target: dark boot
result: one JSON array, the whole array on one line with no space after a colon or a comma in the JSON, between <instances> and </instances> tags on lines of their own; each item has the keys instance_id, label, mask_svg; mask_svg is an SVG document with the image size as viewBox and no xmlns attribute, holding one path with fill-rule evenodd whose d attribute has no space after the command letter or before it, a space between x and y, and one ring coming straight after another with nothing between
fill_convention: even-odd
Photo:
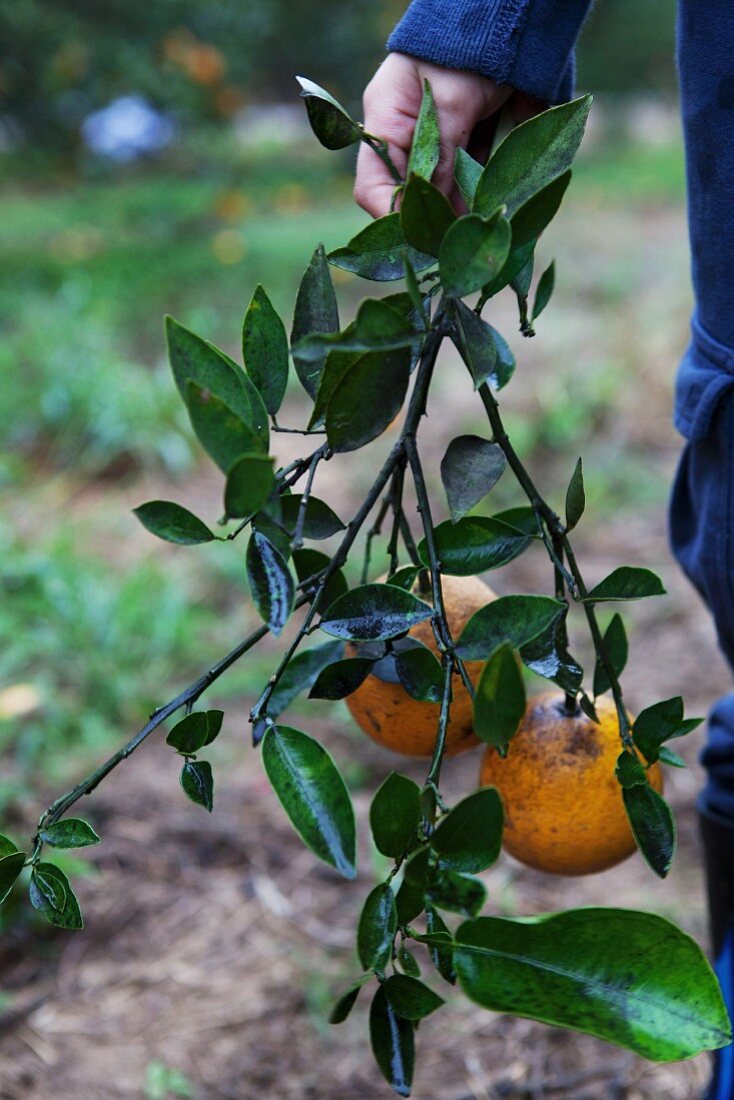
<instances>
[{"instance_id":1,"label":"dark boot","mask_svg":"<svg viewBox=\"0 0 734 1100\"><path fill-rule=\"evenodd\" d=\"M710 920L712 950L714 965L730 1015L734 1020L734 822L709 807L703 795L698 802L700 829L703 845ZM715 1052L713 1075L705 1100L734 1100L734 1043Z\"/></svg>"}]
</instances>

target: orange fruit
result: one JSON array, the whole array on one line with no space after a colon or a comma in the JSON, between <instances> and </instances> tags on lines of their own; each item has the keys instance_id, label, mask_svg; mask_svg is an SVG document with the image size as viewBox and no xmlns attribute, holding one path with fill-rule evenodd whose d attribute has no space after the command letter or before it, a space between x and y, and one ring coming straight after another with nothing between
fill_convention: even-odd
<instances>
[{"instance_id":1,"label":"orange fruit","mask_svg":"<svg viewBox=\"0 0 734 1100\"><path fill-rule=\"evenodd\" d=\"M350 712L363 731L384 747L409 756L430 757L434 750L441 704L417 701L411 697L399 683L387 682L371 673L357 690L346 699ZM448 624L453 638L458 638L466 623L476 611L496 598L496 594L482 581L475 577L457 577L442 576L442 589ZM454 673L452 702L446 740L446 755L454 755L479 744L473 730L472 700L459 675ZM412 628L408 634L438 654L431 621L427 619ZM467 662L466 668L472 683L476 686L485 662ZM412 591L430 604L432 595L420 592L416 585ZM347 647L347 656L357 656L358 648L350 643Z\"/></svg>"},{"instance_id":2,"label":"orange fruit","mask_svg":"<svg viewBox=\"0 0 734 1100\"><path fill-rule=\"evenodd\" d=\"M506 759L502 759L493 747L488 747L480 767L480 786L492 785L499 790L505 810L504 847L511 855L531 867L556 874L577 875L598 872L613 866L631 855L636 846L623 804L622 790L614 774L617 759L622 749L615 705L610 697L597 699L598 726L580 711L574 717L566 713L564 694L549 691L530 700L519 729L511 741ZM657 762L647 771L651 786L660 793L663 783L661 766Z\"/></svg>"}]
</instances>

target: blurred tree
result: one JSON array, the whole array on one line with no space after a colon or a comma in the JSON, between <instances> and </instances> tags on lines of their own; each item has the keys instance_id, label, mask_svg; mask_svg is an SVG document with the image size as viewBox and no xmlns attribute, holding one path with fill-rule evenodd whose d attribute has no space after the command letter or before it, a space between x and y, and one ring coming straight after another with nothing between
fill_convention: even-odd
<instances>
[{"instance_id":1,"label":"blurred tree","mask_svg":"<svg viewBox=\"0 0 734 1100\"><path fill-rule=\"evenodd\" d=\"M582 32L578 50L578 84L585 89L635 95L646 92L670 95L676 90L676 75L674 57L676 0L605 0L596 5Z\"/></svg>"}]
</instances>

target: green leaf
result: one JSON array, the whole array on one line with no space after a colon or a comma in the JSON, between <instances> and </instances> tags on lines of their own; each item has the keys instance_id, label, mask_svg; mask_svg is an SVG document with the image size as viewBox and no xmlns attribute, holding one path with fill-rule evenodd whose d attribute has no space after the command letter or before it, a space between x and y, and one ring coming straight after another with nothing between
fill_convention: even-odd
<instances>
[{"instance_id":1,"label":"green leaf","mask_svg":"<svg viewBox=\"0 0 734 1100\"><path fill-rule=\"evenodd\" d=\"M540 278L537 285L531 320L534 322L541 314L544 311L550 300L555 286L555 260L553 260L543 273Z\"/></svg>"},{"instance_id":2,"label":"green leaf","mask_svg":"<svg viewBox=\"0 0 734 1100\"><path fill-rule=\"evenodd\" d=\"M536 240L556 215L571 179L572 172L568 170L529 198L524 204L517 209L511 219L513 247L518 247Z\"/></svg>"},{"instance_id":3,"label":"green leaf","mask_svg":"<svg viewBox=\"0 0 734 1100\"><path fill-rule=\"evenodd\" d=\"M534 269L534 254L531 254L525 264L511 280L510 284L518 299L526 301L528 296L532 280ZM529 244L526 240L523 244Z\"/></svg>"},{"instance_id":4,"label":"green leaf","mask_svg":"<svg viewBox=\"0 0 734 1100\"><path fill-rule=\"evenodd\" d=\"M329 399L337 385L348 369L363 357L370 355L376 357L382 356L382 352L367 353L358 351L344 351L337 348L329 351L319 381L313 409L308 425L309 430L322 426L325 417Z\"/></svg>"},{"instance_id":5,"label":"green leaf","mask_svg":"<svg viewBox=\"0 0 734 1100\"><path fill-rule=\"evenodd\" d=\"M606 908L589 908L525 920L485 917L462 924L456 933L455 966L462 989L472 1001L492 1011L522 1016L600 1037L655 1061L675 1061L730 1042L730 1027L717 982L699 947L688 935L660 917L646 913Z\"/></svg>"},{"instance_id":6,"label":"green leaf","mask_svg":"<svg viewBox=\"0 0 734 1100\"><path fill-rule=\"evenodd\" d=\"M382 986L375 993L371 1004L369 1021L371 1046L376 1062L384 1077L399 1096L408 1097L410 1093L415 1063L414 1032L412 1022L404 1020L397 1015L389 1002Z\"/></svg>"},{"instance_id":7,"label":"green leaf","mask_svg":"<svg viewBox=\"0 0 734 1100\"><path fill-rule=\"evenodd\" d=\"M274 726L267 730L263 743L263 763L270 782L291 822L305 844L318 857L335 868L349 880L355 877L356 842L354 813L346 786L329 753L311 737L300 731L286 726Z\"/></svg>"},{"instance_id":8,"label":"green leaf","mask_svg":"<svg viewBox=\"0 0 734 1100\"><path fill-rule=\"evenodd\" d=\"M192 755L213 741L221 730L223 712L218 710L194 712L187 715L172 728L166 739L166 743L181 753L187 755Z\"/></svg>"},{"instance_id":9,"label":"green leaf","mask_svg":"<svg viewBox=\"0 0 734 1100\"><path fill-rule=\"evenodd\" d=\"M17 845L8 837L0 834L0 858L9 855L16 854L18 851Z\"/></svg>"},{"instance_id":10,"label":"green leaf","mask_svg":"<svg viewBox=\"0 0 734 1100\"><path fill-rule=\"evenodd\" d=\"M515 370L515 358L509 346L499 332L486 322L460 300L454 303L455 328L452 332L452 338L470 372L476 389L486 382L495 390L501 390L509 381Z\"/></svg>"},{"instance_id":11,"label":"green leaf","mask_svg":"<svg viewBox=\"0 0 734 1100\"><path fill-rule=\"evenodd\" d=\"M400 568L396 573L392 574L388 577L387 583L405 589L403 590L411 591L419 574L422 570L422 567L410 565Z\"/></svg>"},{"instance_id":12,"label":"green leaf","mask_svg":"<svg viewBox=\"0 0 734 1100\"><path fill-rule=\"evenodd\" d=\"M420 175L411 176L403 194L400 212L401 222L405 238L409 244L423 253L437 257L445 234L456 219L456 215L445 195Z\"/></svg>"},{"instance_id":13,"label":"green leaf","mask_svg":"<svg viewBox=\"0 0 734 1100\"><path fill-rule=\"evenodd\" d=\"M453 965L452 944L453 938L441 916L429 905L426 909L426 927L428 934L432 936L439 934L445 937L447 942L446 946L440 943L428 944L429 955L434 966L445 980L451 984L455 984L456 977Z\"/></svg>"},{"instance_id":14,"label":"green leaf","mask_svg":"<svg viewBox=\"0 0 734 1100\"><path fill-rule=\"evenodd\" d=\"M650 570L642 567L621 566L616 569L590 591L584 599L585 602L632 600L666 594L660 577Z\"/></svg>"},{"instance_id":15,"label":"green leaf","mask_svg":"<svg viewBox=\"0 0 734 1100\"><path fill-rule=\"evenodd\" d=\"M428 880L430 849L426 847L412 854L404 866L403 879L396 896L396 906L400 926L405 926L417 917L423 911L425 903L424 897Z\"/></svg>"},{"instance_id":16,"label":"green leaf","mask_svg":"<svg viewBox=\"0 0 734 1100\"><path fill-rule=\"evenodd\" d=\"M483 883L470 875L448 870L440 870L429 884L426 893L426 899L432 906L465 916L476 916L486 902L487 892Z\"/></svg>"},{"instance_id":17,"label":"green leaf","mask_svg":"<svg viewBox=\"0 0 734 1100\"><path fill-rule=\"evenodd\" d=\"M445 1001L424 983L411 976L395 974L389 977L382 986L389 1002L398 1016L404 1020L418 1021L426 1017L443 1005Z\"/></svg>"},{"instance_id":18,"label":"green leaf","mask_svg":"<svg viewBox=\"0 0 734 1100\"><path fill-rule=\"evenodd\" d=\"M321 572L331 564L331 557L320 551L310 548L301 548L293 553L293 562L299 583L303 582ZM322 607L327 607L348 590L347 582L341 570L337 570L327 583L321 601ZM314 582L313 588L306 589L306 593L310 596L314 594L319 582Z\"/></svg>"},{"instance_id":19,"label":"green leaf","mask_svg":"<svg viewBox=\"0 0 734 1100\"><path fill-rule=\"evenodd\" d=\"M440 856L441 866L459 871L473 873L485 870L495 863L500 854L504 819L501 798L494 787L484 787L469 795L456 805L439 823L430 840L431 846Z\"/></svg>"},{"instance_id":20,"label":"green leaf","mask_svg":"<svg viewBox=\"0 0 734 1100\"><path fill-rule=\"evenodd\" d=\"M406 256L416 272L420 273L435 263L435 258L417 251L408 245L404 235L399 212L394 212L371 222L343 247L328 254L328 263L373 281L391 281L404 278L404 260Z\"/></svg>"},{"instance_id":21,"label":"green leaf","mask_svg":"<svg viewBox=\"0 0 734 1100\"><path fill-rule=\"evenodd\" d=\"M208 812L212 812L213 806L213 776L211 766L207 761L195 760L197 761L187 760L184 764L180 776L180 784L185 794L193 803L203 806Z\"/></svg>"},{"instance_id":22,"label":"green leaf","mask_svg":"<svg viewBox=\"0 0 734 1100\"><path fill-rule=\"evenodd\" d=\"M339 453L357 450L381 435L397 416L403 404L409 381L410 353L407 348L387 355L365 356L346 371L330 398L326 414L327 439L331 448Z\"/></svg>"},{"instance_id":23,"label":"green leaf","mask_svg":"<svg viewBox=\"0 0 734 1100\"><path fill-rule=\"evenodd\" d=\"M397 960L405 974L411 977L419 977L421 972L420 967L414 955L402 945L397 952Z\"/></svg>"},{"instance_id":24,"label":"green leaf","mask_svg":"<svg viewBox=\"0 0 734 1100\"><path fill-rule=\"evenodd\" d=\"M455 523L448 521L435 528L434 533L437 553L444 573L457 576L472 576L491 569L499 568L518 557L531 543L531 538L495 519L482 517L466 517ZM418 548L421 559L425 564L429 564L425 540L421 540Z\"/></svg>"},{"instance_id":25,"label":"green leaf","mask_svg":"<svg viewBox=\"0 0 734 1100\"><path fill-rule=\"evenodd\" d=\"M100 842L100 838L91 826L86 821L76 818L66 818L45 827L39 830L39 835L44 842L59 848L78 848L96 844Z\"/></svg>"},{"instance_id":26,"label":"green leaf","mask_svg":"<svg viewBox=\"0 0 734 1100\"><path fill-rule=\"evenodd\" d=\"M32 906L49 920L58 915L62 915L66 904L66 889L61 879L44 873L34 868L31 874L29 885L29 897Z\"/></svg>"},{"instance_id":27,"label":"green leaf","mask_svg":"<svg viewBox=\"0 0 734 1100\"><path fill-rule=\"evenodd\" d=\"M349 1016L363 986L364 982L359 982L353 986L338 999L331 1011L328 1022L333 1025L337 1025L343 1023Z\"/></svg>"},{"instance_id":28,"label":"green leaf","mask_svg":"<svg viewBox=\"0 0 734 1100\"><path fill-rule=\"evenodd\" d=\"M299 285L295 306L290 340L292 347L313 334L337 333L340 327L337 302L323 244L319 244L314 252ZM294 350L293 358L297 376L303 387L311 398L315 398L327 354L306 361Z\"/></svg>"},{"instance_id":29,"label":"green leaf","mask_svg":"<svg viewBox=\"0 0 734 1100\"><path fill-rule=\"evenodd\" d=\"M249 540L246 559L247 573L254 602L260 616L267 624L270 631L277 637L281 632L288 620L293 609L295 590L293 579L282 555L263 534L254 531Z\"/></svg>"},{"instance_id":30,"label":"green leaf","mask_svg":"<svg viewBox=\"0 0 734 1100\"><path fill-rule=\"evenodd\" d=\"M322 669L340 657L344 649L341 642L329 641L301 651L290 660L271 696L268 705L268 715L274 719L284 712L301 693L311 687Z\"/></svg>"},{"instance_id":31,"label":"green leaf","mask_svg":"<svg viewBox=\"0 0 734 1100\"><path fill-rule=\"evenodd\" d=\"M494 599L476 612L467 622L457 642L457 654L465 660L485 660L504 644L516 649L532 640L545 631L562 615L566 608L564 602L546 596L524 595L511 595Z\"/></svg>"},{"instance_id":32,"label":"green leaf","mask_svg":"<svg viewBox=\"0 0 734 1100\"><path fill-rule=\"evenodd\" d=\"M325 539L345 529L345 526L329 505L314 496L310 496L307 501L305 512L305 521L303 529L304 537L315 540ZM283 526L293 535L297 525L302 498L302 494L291 494L283 497L281 501Z\"/></svg>"},{"instance_id":33,"label":"green leaf","mask_svg":"<svg viewBox=\"0 0 734 1100\"><path fill-rule=\"evenodd\" d=\"M641 762L632 751L624 750L618 757L615 769L615 775L620 786L628 788L638 785L646 785L648 781L646 770Z\"/></svg>"},{"instance_id":34,"label":"green leaf","mask_svg":"<svg viewBox=\"0 0 734 1100\"><path fill-rule=\"evenodd\" d=\"M309 698L332 700L340 700L350 695L357 690L371 672L374 664L372 659L358 657L344 659L328 665L321 670L309 693Z\"/></svg>"},{"instance_id":35,"label":"green leaf","mask_svg":"<svg viewBox=\"0 0 734 1100\"><path fill-rule=\"evenodd\" d=\"M622 789L625 808L638 848L652 870L661 878L666 878L672 864L676 848L676 828L671 809L663 797L649 785L634 785Z\"/></svg>"},{"instance_id":36,"label":"green leaf","mask_svg":"<svg viewBox=\"0 0 734 1100\"><path fill-rule=\"evenodd\" d=\"M603 642L604 650L616 676L620 676L627 662L628 654L628 643L624 623L620 615L616 612L603 635ZM595 666L593 688L594 696L597 697L610 689L611 685L605 669L597 658Z\"/></svg>"},{"instance_id":37,"label":"green leaf","mask_svg":"<svg viewBox=\"0 0 734 1100\"><path fill-rule=\"evenodd\" d=\"M457 219L446 233L440 248L439 265L441 282L448 297L461 298L481 288L495 279L508 257L511 243L511 230L508 220L500 214L487 219L471 213Z\"/></svg>"},{"instance_id":38,"label":"green leaf","mask_svg":"<svg viewBox=\"0 0 734 1100\"><path fill-rule=\"evenodd\" d=\"M667 746L661 746L659 753L659 757L660 762L670 766L681 768L687 768L688 766L685 760L678 754L669 749Z\"/></svg>"},{"instance_id":39,"label":"green leaf","mask_svg":"<svg viewBox=\"0 0 734 1100\"><path fill-rule=\"evenodd\" d=\"M322 357L324 353L335 349L343 352L362 353L377 351L384 353L411 347L421 334L417 332L408 313L397 303L390 301L393 296L381 299L366 299L359 307L356 319L343 332L325 336L313 335L300 342L294 350L304 359ZM361 354L340 376L332 388L336 390L346 374L362 361Z\"/></svg>"},{"instance_id":40,"label":"green leaf","mask_svg":"<svg viewBox=\"0 0 734 1100\"><path fill-rule=\"evenodd\" d=\"M321 629L335 637L357 641L380 641L394 638L432 616L434 609L410 593L391 585L375 583L360 586L351 590L332 604L320 622Z\"/></svg>"},{"instance_id":41,"label":"green leaf","mask_svg":"<svg viewBox=\"0 0 734 1100\"><path fill-rule=\"evenodd\" d=\"M579 457L567 490L565 506L566 528L570 531L577 525L584 512L586 502L583 475L582 459Z\"/></svg>"},{"instance_id":42,"label":"green leaf","mask_svg":"<svg viewBox=\"0 0 734 1100\"><path fill-rule=\"evenodd\" d=\"M420 800L420 790L416 783L407 777L392 771L378 789L372 801L370 809L370 826L377 849L385 856L396 859L402 857L408 851L416 836L421 817Z\"/></svg>"},{"instance_id":43,"label":"green leaf","mask_svg":"<svg viewBox=\"0 0 734 1100\"><path fill-rule=\"evenodd\" d=\"M499 445L474 435L456 437L450 444L441 463L441 475L449 506L452 522L457 522L489 493L504 472L507 460Z\"/></svg>"},{"instance_id":44,"label":"green leaf","mask_svg":"<svg viewBox=\"0 0 734 1100\"><path fill-rule=\"evenodd\" d=\"M489 299L494 296L507 286L513 284L527 268L533 259L537 241L532 240L522 245L511 248L507 261L497 277L483 289L483 293Z\"/></svg>"},{"instance_id":45,"label":"green leaf","mask_svg":"<svg viewBox=\"0 0 734 1100\"><path fill-rule=\"evenodd\" d=\"M394 656L396 674L401 685L412 698L422 702L440 702L443 694L444 676L441 664L427 647L419 645L396 652Z\"/></svg>"},{"instance_id":46,"label":"green leaf","mask_svg":"<svg viewBox=\"0 0 734 1100\"><path fill-rule=\"evenodd\" d=\"M493 514L492 518L502 522L528 535L537 536L541 535L537 516L533 507L525 505L506 509Z\"/></svg>"},{"instance_id":47,"label":"green leaf","mask_svg":"<svg viewBox=\"0 0 734 1100\"><path fill-rule=\"evenodd\" d=\"M483 172L483 166L461 147L455 150L454 169L454 178L468 208L472 208L477 188Z\"/></svg>"},{"instance_id":48,"label":"green leaf","mask_svg":"<svg viewBox=\"0 0 734 1100\"><path fill-rule=\"evenodd\" d=\"M421 105L415 127L406 174L406 178L410 179L413 174L419 178L423 177L426 181L430 180L438 164L440 155L440 138L438 118L429 81L424 79L424 87Z\"/></svg>"},{"instance_id":49,"label":"green leaf","mask_svg":"<svg viewBox=\"0 0 734 1100\"><path fill-rule=\"evenodd\" d=\"M391 959L393 940L396 934L398 925L394 894L389 884L380 884L372 890L365 901L358 924L357 941L358 956L363 969L383 972Z\"/></svg>"},{"instance_id":50,"label":"green leaf","mask_svg":"<svg viewBox=\"0 0 734 1100\"><path fill-rule=\"evenodd\" d=\"M576 694L581 687L583 679L583 669L568 650L566 634L566 612L560 615L543 631L531 641L520 647L520 656L526 666L537 674L555 683L567 693Z\"/></svg>"},{"instance_id":51,"label":"green leaf","mask_svg":"<svg viewBox=\"0 0 734 1100\"><path fill-rule=\"evenodd\" d=\"M702 723L702 718L684 719L684 706L682 698L679 696L656 703L645 709L639 714L633 725L633 737L635 744L649 764L654 763L660 755L660 748L665 741L685 736Z\"/></svg>"},{"instance_id":52,"label":"green leaf","mask_svg":"<svg viewBox=\"0 0 734 1100\"><path fill-rule=\"evenodd\" d=\"M186 391L186 402L192 426L199 442L223 473L227 473L239 457L245 454L251 454L261 450L266 453L267 447L261 449L259 439L255 431L228 406L211 392L203 389L194 382L189 382Z\"/></svg>"},{"instance_id":53,"label":"green leaf","mask_svg":"<svg viewBox=\"0 0 734 1100\"><path fill-rule=\"evenodd\" d=\"M233 463L227 474L224 496L225 513L230 518L243 518L248 517L259 511L268 501L274 485L273 460L270 456L259 454L244 454Z\"/></svg>"},{"instance_id":54,"label":"green leaf","mask_svg":"<svg viewBox=\"0 0 734 1100\"><path fill-rule=\"evenodd\" d=\"M216 538L211 531L197 516L176 503L156 500L148 502L133 510L137 518L146 529L163 540L181 545L194 545L212 541Z\"/></svg>"},{"instance_id":55,"label":"green leaf","mask_svg":"<svg viewBox=\"0 0 734 1100\"><path fill-rule=\"evenodd\" d=\"M268 503L267 510L261 510L251 519L251 530L263 536L277 549L285 561L290 560L292 538L282 525L280 507L281 498L279 496L275 502L271 499Z\"/></svg>"},{"instance_id":56,"label":"green leaf","mask_svg":"<svg viewBox=\"0 0 734 1100\"><path fill-rule=\"evenodd\" d=\"M35 884L32 897L32 902L53 926L69 930L79 930L85 927L77 898L65 873L54 864L39 861L34 870ZM63 893L64 900L61 912L53 906L48 899L51 893L55 899L60 899ZM41 909L41 898L45 899L46 905ZM40 888L43 880L44 889Z\"/></svg>"},{"instance_id":57,"label":"green leaf","mask_svg":"<svg viewBox=\"0 0 734 1100\"><path fill-rule=\"evenodd\" d=\"M243 359L247 373L261 395L268 414L274 415L278 412L285 394L288 380L289 360L288 341L283 323L262 286L257 285L245 315L242 333Z\"/></svg>"},{"instance_id":58,"label":"green leaf","mask_svg":"<svg viewBox=\"0 0 734 1100\"><path fill-rule=\"evenodd\" d=\"M588 95L539 114L512 130L491 157L479 182L473 208L479 214L489 214L502 204L506 205L510 217L531 197L569 168L580 145L592 98Z\"/></svg>"},{"instance_id":59,"label":"green leaf","mask_svg":"<svg viewBox=\"0 0 734 1100\"><path fill-rule=\"evenodd\" d=\"M352 119L342 105L332 96L321 87L304 77L295 77L301 87L301 96L304 100L312 131L322 145L330 150L340 150L361 141L363 132L362 127Z\"/></svg>"},{"instance_id":60,"label":"green leaf","mask_svg":"<svg viewBox=\"0 0 734 1100\"><path fill-rule=\"evenodd\" d=\"M505 755L508 745L518 728L526 707L526 695L523 678L513 650L509 645L502 645L484 665L474 700L474 730L480 740L495 747L501 755Z\"/></svg>"},{"instance_id":61,"label":"green leaf","mask_svg":"<svg viewBox=\"0 0 734 1100\"><path fill-rule=\"evenodd\" d=\"M0 903L3 902L10 892L16 880L22 872L26 858L25 852L16 851L0 856Z\"/></svg>"}]
</instances>

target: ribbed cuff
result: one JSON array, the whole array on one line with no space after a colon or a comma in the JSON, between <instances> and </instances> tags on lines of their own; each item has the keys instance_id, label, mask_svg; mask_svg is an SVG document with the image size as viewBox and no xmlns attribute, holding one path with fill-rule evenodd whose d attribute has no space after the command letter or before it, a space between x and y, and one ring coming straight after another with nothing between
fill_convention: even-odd
<instances>
[{"instance_id":1,"label":"ribbed cuff","mask_svg":"<svg viewBox=\"0 0 734 1100\"><path fill-rule=\"evenodd\" d=\"M691 326L691 340L677 372L674 422L676 429L691 442L701 440L708 434L713 416L721 399L734 385L734 350L718 342L704 329L694 315Z\"/></svg>"}]
</instances>

